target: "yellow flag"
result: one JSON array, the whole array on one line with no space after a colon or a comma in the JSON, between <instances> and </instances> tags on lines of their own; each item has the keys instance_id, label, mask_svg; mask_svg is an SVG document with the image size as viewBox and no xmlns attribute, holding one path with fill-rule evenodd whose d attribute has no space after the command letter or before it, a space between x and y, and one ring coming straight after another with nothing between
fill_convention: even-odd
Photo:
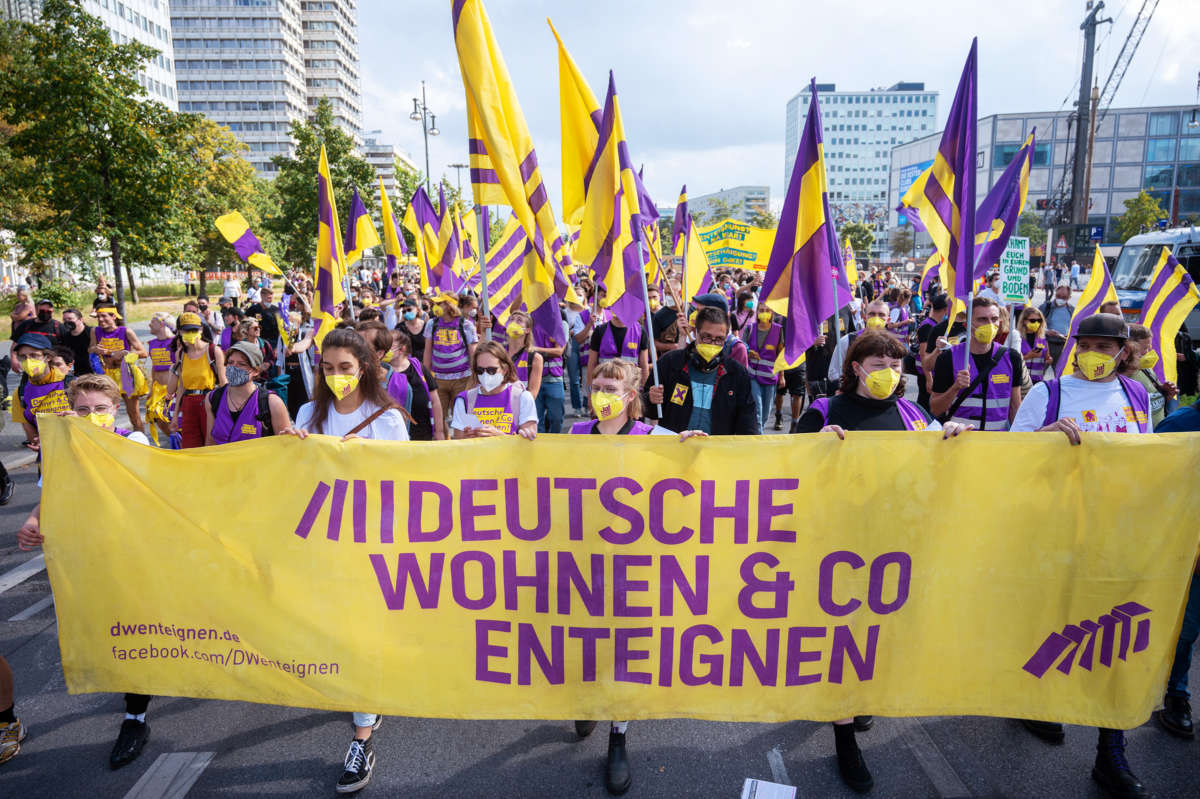
<instances>
[{"instance_id":1,"label":"yellow flag","mask_svg":"<svg viewBox=\"0 0 1200 799\"><path fill-rule=\"evenodd\" d=\"M582 221L585 198L585 175L591 163L599 138L598 128L602 108L558 34L552 22L546 19L557 41L560 102L563 216L568 225L578 225Z\"/></svg>"}]
</instances>

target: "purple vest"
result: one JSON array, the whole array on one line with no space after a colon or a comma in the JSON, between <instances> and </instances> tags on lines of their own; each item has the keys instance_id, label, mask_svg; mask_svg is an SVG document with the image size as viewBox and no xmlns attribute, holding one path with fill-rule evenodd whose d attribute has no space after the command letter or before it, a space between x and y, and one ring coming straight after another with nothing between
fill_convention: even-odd
<instances>
[{"instance_id":1,"label":"purple vest","mask_svg":"<svg viewBox=\"0 0 1200 799\"><path fill-rule=\"evenodd\" d=\"M167 339L163 340L155 338L148 341L148 347L153 373L168 372L175 361L175 353L172 347L173 339Z\"/></svg>"},{"instance_id":2,"label":"purple vest","mask_svg":"<svg viewBox=\"0 0 1200 799\"><path fill-rule=\"evenodd\" d=\"M529 373L532 356L527 349L522 349L512 357L514 364L518 380L528 388L529 382Z\"/></svg>"},{"instance_id":3,"label":"purple vest","mask_svg":"<svg viewBox=\"0 0 1200 799\"><path fill-rule=\"evenodd\" d=\"M570 429L570 434L591 434L597 422L596 420L575 422ZM628 434L631 435L648 435L652 431L654 426L640 421L635 421Z\"/></svg>"},{"instance_id":4,"label":"purple vest","mask_svg":"<svg viewBox=\"0 0 1200 799\"><path fill-rule=\"evenodd\" d=\"M911 315L905 306L901 305L891 306L899 311L899 317L898 321L902 323L906 323L910 321ZM910 325L905 324L894 331L898 336L906 337L910 331Z\"/></svg>"},{"instance_id":5,"label":"purple vest","mask_svg":"<svg viewBox=\"0 0 1200 799\"><path fill-rule=\"evenodd\" d=\"M491 425L510 435L517 434L519 425L520 397L525 389L511 382L494 395L485 395L476 387L459 394L458 398L464 401L467 413L475 416L481 425Z\"/></svg>"},{"instance_id":6,"label":"purple vest","mask_svg":"<svg viewBox=\"0 0 1200 799\"><path fill-rule=\"evenodd\" d=\"M544 362L543 367L543 378L561 378L564 374L564 362L562 357L549 358L543 355ZM538 327L534 327L533 336L535 345L544 348L549 348L561 344L556 337L548 335Z\"/></svg>"},{"instance_id":7,"label":"purple vest","mask_svg":"<svg viewBox=\"0 0 1200 799\"><path fill-rule=\"evenodd\" d=\"M98 327L94 328L96 336L97 346L104 350L109 354L115 353L128 349L128 339L125 326L119 326L110 331L105 331Z\"/></svg>"},{"instance_id":8,"label":"purple vest","mask_svg":"<svg viewBox=\"0 0 1200 799\"><path fill-rule=\"evenodd\" d=\"M617 358L636 363L638 359L638 347L641 335L641 326L636 322L626 328L624 339L619 351L612 332L612 323L609 321L601 338L601 344L598 353L598 360L602 361Z\"/></svg>"},{"instance_id":9,"label":"purple vest","mask_svg":"<svg viewBox=\"0 0 1200 799\"><path fill-rule=\"evenodd\" d=\"M748 363L751 374L761 385L776 385L777 378L773 371L779 348L782 335L782 327L777 323L772 323L765 336L756 324L749 326L744 333L743 339L748 351Z\"/></svg>"},{"instance_id":10,"label":"purple vest","mask_svg":"<svg viewBox=\"0 0 1200 799\"><path fill-rule=\"evenodd\" d=\"M214 416L212 439L219 444L262 438L262 423L257 419L258 409L258 400L257 391L251 395L240 410L235 419L228 405L228 388L221 393Z\"/></svg>"},{"instance_id":11,"label":"purple vest","mask_svg":"<svg viewBox=\"0 0 1200 799\"><path fill-rule=\"evenodd\" d=\"M219 346L223 352L228 351L232 344L232 328L227 327L222 330L219 340Z\"/></svg>"},{"instance_id":12,"label":"purple vest","mask_svg":"<svg viewBox=\"0 0 1200 799\"><path fill-rule=\"evenodd\" d=\"M467 344L464 338L463 329L466 323L459 316L450 320L436 319L432 329L432 340L426 344L433 347L431 361L434 374L440 379L445 375L453 375L468 371L469 367Z\"/></svg>"},{"instance_id":13,"label":"purple vest","mask_svg":"<svg viewBox=\"0 0 1200 799\"><path fill-rule=\"evenodd\" d=\"M405 373L390 368L386 386L387 393L398 405L411 413L411 404L412 400L411 389Z\"/></svg>"},{"instance_id":14,"label":"purple vest","mask_svg":"<svg viewBox=\"0 0 1200 799\"><path fill-rule=\"evenodd\" d=\"M1048 359L1048 346L1045 339L1035 339L1041 346L1040 354L1032 358L1026 359L1026 365L1030 372L1032 382L1036 383L1044 380L1044 374ZM1026 334L1020 337L1021 352L1023 356L1034 351L1034 347L1029 345Z\"/></svg>"},{"instance_id":15,"label":"purple vest","mask_svg":"<svg viewBox=\"0 0 1200 799\"><path fill-rule=\"evenodd\" d=\"M1146 388L1140 383L1123 375L1118 374L1118 379L1130 403L1134 418L1129 420L1137 424L1139 433L1147 433L1148 429L1149 405L1149 397ZM1047 407L1042 426L1047 426L1057 421L1061 402L1061 385L1058 379L1045 380L1048 393Z\"/></svg>"},{"instance_id":16,"label":"purple vest","mask_svg":"<svg viewBox=\"0 0 1200 799\"><path fill-rule=\"evenodd\" d=\"M897 400L896 407L907 430L912 431L921 431L927 428L925 417L918 406L902 397ZM821 397L810 403L810 410L815 410L820 414L823 421L823 426L828 423L828 415L829 397Z\"/></svg>"},{"instance_id":17,"label":"purple vest","mask_svg":"<svg viewBox=\"0 0 1200 799\"><path fill-rule=\"evenodd\" d=\"M64 381L60 379L39 385L27 380L21 394L25 420L36 427L36 413L54 413L69 410L70 406L64 390Z\"/></svg>"},{"instance_id":18,"label":"purple vest","mask_svg":"<svg viewBox=\"0 0 1200 799\"><path fill-rule=\"evenodd\" d=\"M993 343L989 356L996 364L987 376L986 384L982 380L963 401L956 412L956 417L974 422L980 430L1007 430L1010 399L1013 389L1014 376L1010 357L1006 347ZM978 375L974 357L969 355L968 342L952 347L952 363L956 364L967 358L970 381L974 381Z\"/></svg>"}]
</instances>

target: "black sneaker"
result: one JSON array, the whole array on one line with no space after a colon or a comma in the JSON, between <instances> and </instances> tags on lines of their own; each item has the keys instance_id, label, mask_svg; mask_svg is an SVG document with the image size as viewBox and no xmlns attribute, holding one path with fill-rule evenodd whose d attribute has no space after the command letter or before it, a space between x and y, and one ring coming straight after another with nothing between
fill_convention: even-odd
<instances>
[{"instance_id":1,"label":"black sneaker","mask_svg":"<svg viewBox=\"0 0 1200 799\"><path fill-rule=\"evenodd\" d=\"M371 738L363 741L354 738L345 757L343 774L336 784L336 792L340 794L356 793L369 783L375 761Z\"/></svg>"},{"instance_id":2,"label":"black sneaker","mask_svg":"<svg viewBox=\"0 0 1200 799\"><path fill-rule=\"evenodd\" d=\"M853 716L853 726L856 732L864 732L868 731L873 727L874 721L874 717L870 715Z\"/></svg>"},{"instance_id":3,"label":"black sneaker","mask_svg":"<svg viewBox=\"0 0 1200 799\"><path fill-rule=\"evenodd\" d=\"M148 740L150 730L148 724L134 719L125 719L121 725L118 737L111 751L109 763L111 768L116 770L134 761L139 755Z\"/></svg>"},{"instance_id":4,"label":"black sneaker","mask_svg":"<svg viewBox=\"0 0 1200 799\"><path fill-rule=\"evenodd\" d=\"M631 770L627 757L625 744L626 738L625 733L610 732L605 777L605 787L610 794L619 796L627 792L631 786L632 782Z\"/></svg>"},{"instance_id":5,"label":"black sneaker","mask_svg":"<svg viewBox=\"0 0 1200 799\"><path fill-rule=\"evenodd\" d=\"M1065 739L1065 732L1061 723L1021 719L1021 723L1033 734L1037 737L1049 743L1056 744L1062 744Z\"/></svg>"},{"instance_id":6,"label":"black sneaker","mask_svg":"<svg viewBox=\"0 0 1200 799\"><path fill-rule=\"evenodd\" d=\"M1101 729L1099 733L1096 762L1092 772L1093 779L1111 796L1121 799L1138 799L1152 795L1132 772L1125 756L1125 739L1122 731Z\"/></svg>"},{"instance_id":7,"label":"black sneaker","mask_svg":"<svg viewBox=\"0 0 1200 799\"><path fill-rule=\"evenodd\" d=\"M577 736L582 739L590 735L597 725L597 721L577 720L574 723Z\"/></svg>"},{"instance_id":8,"label":"black sneaker","mask_svg":"<svg viewBox=\"0 0 1200 799\"><path fill-rule=\"evenodd\" d=\"M866 765L856 741L854 734L853 725L835 725L835 742L839 773L844 783L854 791L860 793L865 793L873 787L873 778Z\"/></svg>"},{"instance_id":9,"label":"black sneaker","mask_svg":"<svg viewBox=\"0 0 1200 799\"><path fill-rule=\"evenodd\" d=\"M1190 740L1194 738L1194 730L1188 698L1168 695L1164 699L1164 708L1155 714L1161 726L1172 735L1184 739Z\"/></svg>"},{"instance_id":10,"label":"black sneaker","mask_svg":"<svg viewBox=\"0 0 1200 799\"><path fill-rule=\"evenodd\" d=\"M4 476L2 485L0 483L0 506L7 505L12 498L15 488L15 483L10 477Z\"/></svg>"}]
</instances>

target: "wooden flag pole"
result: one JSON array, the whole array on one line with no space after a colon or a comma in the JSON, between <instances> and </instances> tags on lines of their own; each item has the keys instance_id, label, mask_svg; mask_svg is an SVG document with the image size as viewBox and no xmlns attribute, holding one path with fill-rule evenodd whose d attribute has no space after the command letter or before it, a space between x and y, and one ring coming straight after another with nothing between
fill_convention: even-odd
<instances>
[{"instance_id":1,"label":"wooden flag pole","mask_svg":"<svg viewBox=\"0 0 1200 799\"><path fill-rule=\"evenodd\" d=\"M648 283L646 275L647 252L643 252L644 243L644 235L639 229L639 259L641 268L639 268L645 314L653 383L656 386L660 385L657 364L657 356L654 341L653 323L652 319L653 313L650 307L648 295ZM656 407L658 420L662 420L662 406L660 402Z\"/></svg>"}]
</instances>

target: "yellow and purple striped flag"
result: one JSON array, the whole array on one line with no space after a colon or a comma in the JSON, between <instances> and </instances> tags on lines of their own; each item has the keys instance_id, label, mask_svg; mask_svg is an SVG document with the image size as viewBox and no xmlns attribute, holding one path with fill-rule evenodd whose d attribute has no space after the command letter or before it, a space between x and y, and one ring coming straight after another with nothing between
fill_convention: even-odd
<instances>
[{"instance_id":1,"label":"yellow and purple striped flag","mask_svg":"<svg viewBox=\"0 0 1200 799\"><path fill-rule=\"evenodd\" d=\"M897 210L929 234L936 249L943 257L942 284L951 296L965 297L971 292L974 269L974 253L976 205L977 40L973 40L933 165L916 180L903 197Z\"/></svg>"},{"instance_id":2,"label":"yellow and purple striped flag","mask_svg":"<svg viewBox=\"0 0 1200 799\"><path fill-rule=\"evenodd\" d=\"M1153 350L1160 355L1154 371L1158 381L1176 383L1178 376L1177 352L1175 346L1176 335L1187 316L1200 300L1200 293L1187 271L1175 258L1167 247L1163 247L1162 252L1151 278L1151 283L1144 300L1140 323L1151 330Z\"/></svg>"},{"instance_id":3,"label":"yellow and purple striped flag","mask_svg":"<svg viewBox=\"0 0 1200 799\"><path fill-rule=\"evenodd\" d=\"M767 306L784 317L784 344L775 363L776 372L796 366L819 333L822 321L829 318L850 301L852 295L841 260L841 253L829 208L821 121L815 77L811 82L811 95L809 109L759 296Z\"/></svg>"},{"instance_id":4,"label":"yellow and purple striped flag","mask_svg":"<svg viewBox=\"0 0 1200 799\"><path fill-rule=\"evenodd\" d=\"M1098 245L1096 246L1091 274L1070 321L1070 329L1056 368L1057 375L1061 378L1074 372L1075 339L1079 325L1082 320L1099 312L1100 306L1107 302L1119 302L1118 297L1104 258Z\"/></svg>"},{"instance_id":5,"label":"yellow and purple striped flag","mask_svg":"<svg viewBox=\"0 0 1200 799\"><path fill-rule=\"evenodd\" d=\"M251 230L248 223L240 212L234 211L216 218L215 226L222 235L234 248L236 253L248 264L265 272L283 277L283 273L264 250L259 240Z\"/></svg>"},{"instance_id":6,"label":"yellow and purple striped flag","mask_svg":"<svg viewBox=\"0 0 1200 799\"><path fill-rule=\"evenodd\" d=\"M493 247L486 253L487 275L491 316L500 327L507 326L509 313L521 305L521 281L527 242L527 236L515 216L511 216ZM473 288L478 287L481 277L478 273L468 283Z\"/></svg>"},{"instance_id":7,"label":"yellow and purple striped flag","mask_svg":"<svg viewBox=\"0 0 1200 799\"><path fill-rule=\"evenodd\" d=\"M361 259L365 250L381 245L378 234L361 199L356 187L352 188L352 199L344 245L346 249L346 258L345 263L347 268L351 267Z\"/></svg>"},{"instance_id":8,"label":"yellow and purple striped flag","mask_svg":"<svg viewBox=\"0 0 1200 799\"><path fill-rule=\"evenodd\" d=\"M324 338L336 325L340 318L338 307L344 300L345 258L325 148L322 143L318 169L318 239L316 257L316 270L312 314L314 343L319 351Z\"/></svg>"},{"instance_id":9,"label":"yellow and purple striped flag","mask_svg":"<svg viewBox=\"0 0 1200 799\"><path fill-rule=\"evenodd\" d=\"M983 278L992 267L998 264L1010 238L1016 231L1028 195L1028 182L1036 144L1034 128L995 185L980 205L976 215L975 260L974 279Z\"/></svg>"},{"instance_id":10,"label":"yellow and purple striped flag","mask_svg":"<svg viewBox=\"0 0 1200 799\"><path fill-rule=\"evenodd\" d=\"M384 188L383 179L380 177L380 197L381 221L384 232L383 246L386 257L386 268L383 280L384 286L385 299L390 299L392 292L390 285L390 279L396 268L398 258L407 254L407 248L403 237L397 225L389 199Z\"/></svg>"},{"instance_id":11,"label":"yellow and purple striped flag","mask_svg":"<svg viewBox=\"0 0 1200 799\"><path fill-rule=\"evenodd\" d=\"M680 299L686 306L695 295L709 293L712 289L714 282L707 256L689 211L686 185L683 185L678 199L673 222L673 255L683 258L684 254L684 241L687 245L686 257L681 270L681 289L683 295Z\"/></svg>"},{"instance_id":12,"label":"yellow and purple striped flag","mask_svg":"<svg viewBox=\"0 0 1200 799\"><path fill-rule=\"evenodd\" d=\"M593 157L598 142L602 111L598 101L558 34L552 22L546 19L557 41L561 127L561 163L563 218L568 225L579 225L582 221L585 198L585 176Z\"/></svg>"},{"instance_id":13,"label":"yellow and purple striped flag","mask_svg":"<svg viewBox=\"0 0 1200 799\"><path fill-rule=\"evenodd\" d=\"M403 224L413 234L417 255L421 292L427 294L436 283L431 280L439 255L439 231L440 225L437 213L423 187L418 187L414 193L405 214Z\"/></svg>"}]
</instances>

